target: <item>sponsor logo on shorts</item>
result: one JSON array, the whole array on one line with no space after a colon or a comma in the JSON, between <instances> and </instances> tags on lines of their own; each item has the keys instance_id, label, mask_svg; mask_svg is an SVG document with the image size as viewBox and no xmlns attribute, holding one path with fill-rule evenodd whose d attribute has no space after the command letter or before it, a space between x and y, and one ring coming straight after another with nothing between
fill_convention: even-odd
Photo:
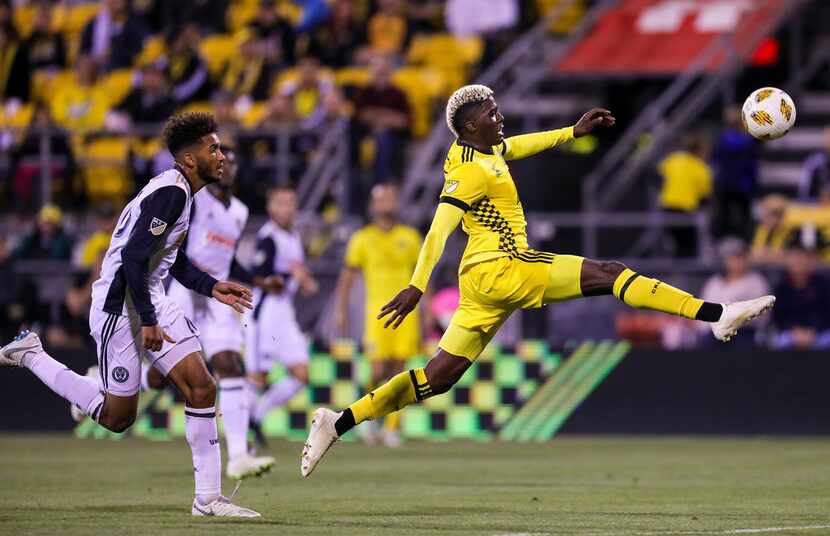
<instances>
[{"instance_id":1,"label":"sponsor logo on shorts","mask_svg":"<svg viewBox=\"0 0 830 536\"><path fill-rule=\"evenodd\" d=\"M121 383L126 382L129 378L129 373L126 368L121 366L116 366L112 371L112 377L116 382Z\"/></svg>"},{"instance_id":2,"label":"sponsor logo on shorts","mask_svg":"<svg viewBox=\"0 0 830 536\"><path fill-rule=\"evenodd\" d=\"M165 232L167 225L167 223L155 217L153 217L150 224L149 231L155 236L159 236Z\"/></svg>"}]
</instances>

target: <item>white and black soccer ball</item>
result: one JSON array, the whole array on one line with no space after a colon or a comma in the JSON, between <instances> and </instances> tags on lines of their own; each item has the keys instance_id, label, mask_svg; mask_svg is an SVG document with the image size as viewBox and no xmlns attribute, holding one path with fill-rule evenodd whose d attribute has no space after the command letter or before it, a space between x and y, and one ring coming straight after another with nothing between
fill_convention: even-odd
<instances>
[{"instance_id":1,"label":"white and black soccer ball","mask_svg":"<svg viewBox=\"0 0 830 536\"><path fill-rule=\"evenodd\" d=\"M793 100L786 92L774 87L764 87L753 92L744 102L742 110L742 121L747 132L758 140L773 140L781 137L791 130L796 120L796 109Z\"/></svg>"}]
</instances>

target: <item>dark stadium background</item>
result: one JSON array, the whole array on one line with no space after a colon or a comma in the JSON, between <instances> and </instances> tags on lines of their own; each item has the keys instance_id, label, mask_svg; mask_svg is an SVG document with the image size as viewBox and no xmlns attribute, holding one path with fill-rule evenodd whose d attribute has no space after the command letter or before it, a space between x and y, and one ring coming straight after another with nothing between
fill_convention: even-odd
<instances>
[{"instance_id":1,"label":"dark stadium background","mask_svg":"<svg viewBox=\"0 0 830 536\"><path fill-rule=\"evenodd\" d=\"M724 270L724 256L746 255L750 268L770 287L787 293L788 305L731 346L717 346L708 334L688 324L626 309L612 299L597 299L519 313L498 338L494 360L524 358L523 341L540 342L543 354L567 358L581 340L631 340L634 348L564 426L563 432L666 433L828 433L821 379L830 372L830 283L825 280L830 240L830 136L823 131L830 118L830 76L826 2L758 0L751 9L722 12L714 25L701 29L706 9L685 13L673 27L659 2L540 0L496 2L487 15L473 16L464 2L369 0L265 0L50 2L0 1L0 271L0 333L6 342L23 326L39 330L51 352L79 371L96 360L86 321L89 286L113 219L127 200L172 160L158 140L162 120L176 110L208 110L216 114L223 142L237 150L240 166L235 192L253 211L239 257L250 261L252 235L264 220L264 192L272 184L297 187L302 210L300 222L311 268L323 287L315 298L297 298L298 315L322 370L345 386L365 368L359 355L329 357L331 344L338 339L331 322L333 290L349 235L366 221L366 197L373 184L390 182L400 186L404 220L426 231L441 180L440 163L451 140L442 120L445 98L461 84L479 80L495 88L510 134L571 124L591 105L605 106L616 114L618 127L510 166L528 215L530 242L543 250L619 259L696 293ZM726 110L760 86L789 90L799 108L796 129L780 141L754 145L744 154L731 153ZM420 436L445 435L453 411L474 408L477 432L495 433L552 370L536 367L515 384L480 375L471 382L495 382L498 389L484 401L456 399L428 409ZM26 374L0 374L3 429L52 430L72 427L62 405ZM669 154L695 146L713 173L712 193L688 211L661 205L661 162ZM344 392L319 380L274 423L273 433L298 438L314 403L340 404ZM789 249L810 250L816 265L807 293L791 288ZM433 278L433 290L452 292L463 236L457 232ZM94 30L103 8L125 18L110 43L99 42ZM407 128L391 128L364 111L384 105L407 115ZM787 222L769 229L765 210L784 203ZM804 324L812 336L798 343L786 335ZM442 328L431 325L423 353L427 356ZM350 306L353 318L363 317L359 288ZM776 251L764 241L776 232L785 237ZM665 26L651 31L641 18L650 16ZM745 157L751 170L740 170L729 163ZM361 325L355 322L348 337L359 342Z\"/></svg>"}]
</instances>

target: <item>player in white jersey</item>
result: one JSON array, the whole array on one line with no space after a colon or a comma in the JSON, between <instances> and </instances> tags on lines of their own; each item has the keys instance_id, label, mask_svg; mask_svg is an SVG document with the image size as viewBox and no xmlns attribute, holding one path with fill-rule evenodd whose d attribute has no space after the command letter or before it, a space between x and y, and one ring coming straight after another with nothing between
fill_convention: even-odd
<instances>
[{"instance_id":1,"label":"player in white jersey","mask_svg":"<svg viewBox=\"0 0 830 536\"><path fill-rule=\"evenodd\" d=\"M248 453L247 438L251 410L242 355L244 335L240 316L232 309L188 289L178 281L173 280L168 289L168 297L180 306L199 331L204 354L217 380L219 393L219 406L223 420L228 456L226 475L236 480L265 473L274 465L274 458L269 456L253 456ZM236 154L230 147L222 147L225 158L224 173L218 182L209 185L194 197L190 219L190 226L184 249L193 263L215 278L221 280L230 279L262 287L264 292L282 290L282 280L277 276L256 279L236 260L236 250L248 217L248 208L231 193L237 170ZM158 387L160 378L152 378L154 369L150 369L149 385Z\"/></svg>"},{"instance_id":2,"label":"player in white jersey","mask_svg":"<svg viewBox=\"0 0 830 536\"><path fill-rule=\"evenodd\" d=\"M198 331L183 313L180 307L166 296L162 282L169 273L188 288L216 299L240 312L251 307L252 294L246 287L227 281L221 282L194 266L180 247L187 233L193 194L222 177L224 162L215 121L209 113L186 113L169 118L163 133L164 140L175 160L175 167L153 178L123 210L103 262L100 277L93 285L89 327L98 349L100 380L76 374L47 354L35 333L25 331L0 350L0 365L27 367L52 390L77 406L99 424L114 432L122 432L132 425L136 417L142 354L176 386L185 398L185 431L192 453L195 482L195 496L191 510L193 516L260 517L257 512L237 506L221 495L221 458L215 410L216 385L202 358Z\"/></svg>"},{"instance_id":3,"label":"player in white jersey","mask_svg":"<svg viewBox=\"0 0 830 536\"><path fill-rule=\"evenodd\" d=\"M256 403L252 413L252 427L257 433L258 440L263 443L263 438L259 430L259 424L271 408L287 403L308 381L308 344L297 323L293 303L294 296L298 290L308 296L318 291L318 284L306 268L303 247L299 233L294 228L297 211L297 199L294 189L279 187L268 191L267 209L270 219L257 233L257 243L253 271L254 277L282 276L285 286L281 293L267 293L258 288L254 290L254 308L248 315L248 342L246 356L246 364L249 376L258 387L265 388L268 374L278 360L290 373L279 381L269 386Z\"/></svg>"}]
</instances>

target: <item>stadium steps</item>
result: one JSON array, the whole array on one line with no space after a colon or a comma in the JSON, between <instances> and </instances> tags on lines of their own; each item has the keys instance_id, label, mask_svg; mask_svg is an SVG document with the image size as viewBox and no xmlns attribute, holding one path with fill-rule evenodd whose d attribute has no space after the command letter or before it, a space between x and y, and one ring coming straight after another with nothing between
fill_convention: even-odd
<instances>
[{"instance_id":1,"label":"stadium steps","mask_svg":"<svg viewBox=\"0 0 830 536\"><path fill-rule=\"evenodd\" d=\"M759 181L764 191L775 191L794 195L801 179L803 163L810 154L824 148L824 126L830 124L830 96L820 93L803 93L797 99L797 118L796 127L784 137L763 144L763 151L759 171Z\"/></svg>"},{"instance_id":2,"label":"stadium steps","mask_svg":"<svg viewBox=\"0 0 830 536\"><path fill-rule=\"evenodd\" d=\"M581 344L567 360L550 377L503 427L499 433L499 438L503 440L524 442L533 441L540 442L550 440L559 430L582 402L592 393L620 362L631 348L628 342L614 342L606 340L601 342L587 341Z\"/></svg>"}]
</instances>

